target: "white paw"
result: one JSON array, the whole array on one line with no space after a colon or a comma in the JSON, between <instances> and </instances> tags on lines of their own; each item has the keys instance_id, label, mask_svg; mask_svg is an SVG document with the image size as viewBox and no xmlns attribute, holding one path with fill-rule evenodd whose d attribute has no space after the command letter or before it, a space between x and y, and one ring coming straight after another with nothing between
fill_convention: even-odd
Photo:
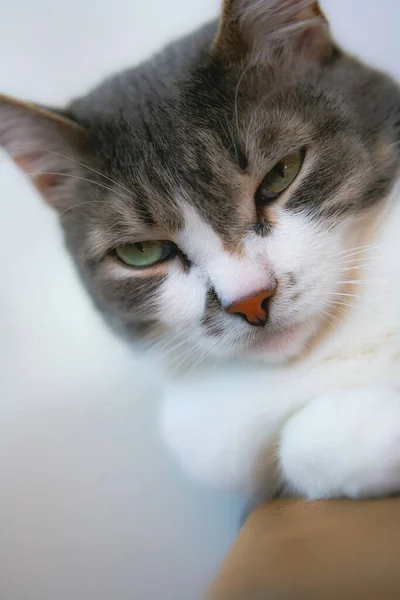
<instances>
[{"instance_id":1,"label":"white paw","mask_svg":"<svg viewBox=\"0 0 400 600\"><path fill-rule=\"evenodd\" d=\"M235 385L231 378L221 387L212 382L195 387L189 386L185 389L174 390L164 402L161 413L161 428L164 439L184 470L200 482L216 487L237 491L256 492L265 478L272 487L276 481L276 429L272 432L267 413L262 410L262 403L252 403L249 387Z\"/></svg>"},{"instance_id":2,"label":"white paw","mask_svg":"<svg viewBox=\"0 0 400 600\"><path fill-rule=\"evenodd\" d=\"M400 491L400 387L393 384L379 384L371 387L351 389L319 397L289 420L282 432L280 448L280 463L283 477L291 491L312 499L347 496L355 498L386 495Z\"/></svg>"}]
</instances>

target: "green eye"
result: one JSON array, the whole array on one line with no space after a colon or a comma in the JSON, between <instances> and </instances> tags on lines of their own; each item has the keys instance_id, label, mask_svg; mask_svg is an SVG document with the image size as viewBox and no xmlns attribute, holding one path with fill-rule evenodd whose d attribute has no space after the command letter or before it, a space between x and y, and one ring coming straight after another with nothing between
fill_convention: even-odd
<instances>
[{"instance_id":1,"label":"green eye","mask_svg":"<svg viewBox=\"0 0 400 600\"><path fill-rule=\"evenodd\" d=\"M170 257L174 250L174 246L171 242L165 241L144 241L118 246L115 250L117 256L124 264L137 268L143 268L152 266Z\"/></svg>"},{"instance_id":2,"label":"green eye","mask_svg":"<svg viewBox=\"0 0 400 600\"><path fill-rule=\"evenodd\" d=\"M287 189L294 180L299 172L302 164L303 156L303 152L299 150L282 158L267 174L264 178L256 193L255 197L257 205L265 205L276 199L280 193Z\"/></svg>"}]
</instances>

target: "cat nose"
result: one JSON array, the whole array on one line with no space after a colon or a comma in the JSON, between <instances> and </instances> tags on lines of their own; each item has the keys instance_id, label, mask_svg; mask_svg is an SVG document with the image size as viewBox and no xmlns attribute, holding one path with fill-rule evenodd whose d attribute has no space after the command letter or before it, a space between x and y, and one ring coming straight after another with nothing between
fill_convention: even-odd
<instances>
[{"instance_id":1,"label":"cat nose","mask_svg":"<svg viewBox=\"0 0 400 600\"><path fill-rule=\"evenodd\" d=\"M225 309L228 314L241 316L241 317L245 318L248 323L255 326L265 326L268 319L268 307L270 298L273 296L276 285L272 288L263 290L252 296L244 299L236 303L234 303Z\"/></svg>"}]
</instances>

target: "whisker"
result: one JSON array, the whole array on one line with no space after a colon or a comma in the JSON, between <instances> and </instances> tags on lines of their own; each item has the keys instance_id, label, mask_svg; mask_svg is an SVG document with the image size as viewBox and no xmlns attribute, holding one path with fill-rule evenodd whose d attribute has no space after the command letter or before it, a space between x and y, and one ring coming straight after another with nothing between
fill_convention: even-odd
<instances>
[{"instance_id":1,"label":"whisker","mask_svg":"<svg viewBox=\"0 0 400 600\"><path fill-rule=\"evenodd\" d=\"M234 102L234 111L235 121L237 133L239 133L239 129L238 108L238 98L240 86L244 77L250 68L253 66L251 62L249 62L242 72L240 76L235 89Z\"/></svg>"},{"instance_id":2,"label":"whisker","mask_svg":"<svg viewBox=\"0 0 400 600\"><path fill-rule=\"evenodd\" d=\"M344 309L346 308L339 307L338 305L334 307L332 307L336 314L336 312L338 312L344 316L344 318L342 321L342 323L344 323L348 315L348 312Z\"/></svg>"},{"instance_id":3,"label":"whisker","mask_svg":"<svg viewBox=\"0 0 400 600\"><path fill-rule=\"evenodd\" d=\"M364 264L347 267L339 270L339 272L342 272L351 271L357 268L358 269L365 268L370 266L370 264L366 263L364 263Z\"/></svg>"},{"instance_id":4,"label":"whisker","mask_svg":"<svg viewBox=\"0 0 400 600\"><path fill-rule=\"evenodd\" d=\"M161 352L165 351L167 349L169 350L175 343L180 337L180 335L176 335L171 338L169 338L165 336L161 337L161 339L151 341L150 347L152 351Z\"/></svg>"},{"instance_id":5,"label":"whisker","mask_svg":"<svg viewBox=\"0 0 400 600\"><path fill-rule=\"evenodd\" d=\"M197 352L197 347L196 342L198 338L196 332L178 331L173 337L166 340L164 336L164 338L155 342L152 346L153 350L160 351L167 353L171 356L176 350L186 344L189 346L189 349L184 348L185 354L190 353L195 349ZM172 358L180 358L179 356Z\"/></svg>"},{"instance_id":6,"label":"whisker","mask_svg":"<svg viewBox=\"0 0 400 600\"><path fill-rule=\"evenodd\" d=\"M365 315L366 316L370 316L370 312L368 315L368 312L362 307L341 301L336 301L332 300L327 302L328 307L329 306L344 306L351 309L359 312Z\"/></svg>"},{"instance_id":7,"label":"whisker","mask_svg":"<svg viewBox=\"0 0 400 600\"><path fill-rule=\"evenodd\" d=\"M53 175L66 177L79 180L85 181L91 183L100 187L106 189L123 198L130 201L132 199L124 195L119 192L117 192L112 188L96 181L84 177L71 174L55 172L31 172L26 174L30 177L34 177L40 175Z\"/></svg>"},{"instance_id":8,"label":"whisker","mask_svg":"<svg viewBox=\"0 0 400 600\"><path fill-rule=\"evenodd\" d=\"M341 324L341 321L334 315L322 309L317 309L316 312L318 315L322 317L330 323L330 325L334 326L334 324L331 319L334 319L337 323Z\"/></svg>"},{"instance_id":9,"label":"whisker","mask_svg":"<svg viewBox=\"0 0 400 600\"><path fill-rule=\"evenodd\" d=\"M178 331L171 337L163 336L160 340L156 340L152 345L152 349L158 351L168 352L172 353L173 352L184 344L196 339L195 333L189 333L186 331Z\"/></svg>"},{"instance_id":10,"label":"whisker","mask_svg":"<svg viewBox=\"0 0 400 600\"><path fill-rule=\"evenodd\" d=\"M214 374L217 370L221 362L222 358L222 356L218 356L216 360L214 361L213 368L213 372Z\"/></svg>"},{"instance_id":11,"label":"whisker","mask_svg":"<svg viewBox=\"0 0 400 600\"><path fill-rule=\"evenodd\" d=\"M370 262L371 264L375 261L376 261L378 257L371 257L361 256L359 257L354 258L348 257L350 258L341 259L340 261L336 261L336 264L345 265L352 264L356 264L361 262L366 261Z\"/></svg>"},{"instance_id":12,"label":"whisker","mask_svg":"<svg viewBox=\"0 0 400 600\"><path fill-rule=\"evenodd\" d=\"M199 350L197 347L193 348L184 354L178 362L172 363L171 364L171 369L175 371L179 369L185 368L185 364L186 366L192 359L194 357L198 354Z\"/></svg>"},{"instance_id":13,"label":"whisker","mask_svg":"<svg viewBox=\"0 0 400 600\"><path fill-rule=\"evenodd\" d=\"M332 257L336 257L344 255L346 257L351 256L356 254L360 254L366 252L372 248L376 247L378 246L370 245L363 245L365 246L360 246L345 250L342 251L332 255L334 256Z\"/></svg>"},{"instance_id":14,"label":"whisker","mask_svg":"<svg viewBox=\"0 0 400 600\"><path fill-rule=\"evenodd\" d=\"M377 259L378 257L375 255L365 255L365 253L356 253L353 255L344 255L340 257L336 257L334 260L334 264L344 264L348 262L365 260L366 261L372 261Z\"/></svg>"},{"instance_id":15,"label":"whisker","mask_svg":"<svg viewBox=\"0 0 400 600\"><path fill-rule=\"evenodd\" d=\"M203 363L209 353L209 352L206 348L200 355L196 361L191 365L190 369L186 372L185 377L189 377L192 372Z\"/></svg>"},{"instance_id":16,"label":"whisker","mask_svg":"<svg viewBox=\"0 0 400 600\"><path fill-rule=\"evenodd\" d=\"M234 149L237 163L239 163L239 157L236 143L234 137L234 136L231 130L230 125L228 118L228 115L225 115L226 122L228 134L231 139L232 144Z\"/></svg>"},{"instance_id":17,"label":"whisker","mask_svg":"<svg viewBox=\"0 0 400 600\"><path fill-rule=\"evenodd\" d=\"M103 200L98 200L96 201L86 201L75 204L74 205L69 207L60 213L59 212L59 216L61 216L65 214L67 212L71 210L79 207L84 205L96 203L94 204L103 204L107 201Z\"/></svg>"},{"instance_id":18,"label":"whisker","mask_svg":"<svg viewBox=\"0 0 400 600\"><path fill-rule=\"evenodd\" d=\"M101 172L89 166L88 165L73 158L58 152L47 149L41 148L32 148L31 151L46 152L60 157L66 159L79 165L97 174L113 183L121 188L131 195L132 191L117 181ZM14 153L25 152L25 149L18 149L13 151Z\"/></svg>"},{"instance_id":19,"label":"whisker","mask_svg":"<svg viewBox=\"0 0 400 600\"><path fill-rule=\"evenodd\" d=\"M350 297L363 300L369 300L365 297L360 295L348 293L340 292L334 292L333 295L338 296Z\"/></svg>"},{"instance_id":20,"label":"whisker","mask_svg":"<svg viewBox=\"0 0 400 600\"><path fill-rule=\"evenodd\" d=\"M383 279L379 280L378 279L374 280L350 280L338 281L337 283L340 285L346 285L350 284L354 285L359 284L378 284L378 283L383 281Z\"/></svg>"},{"instance_id":21,"label":"whisker","mask_svg":"<svg viewBox=\"0 0 400 600\"><path fill-rule=\"evenodd\" d=\"M170 345L166 344L157 349L158 351L167 353L169 354L173 354L178 349L184 345L189 343L189 339L186 335L183 340L177 341L177 336L171 341Z\"/></svg>"}]
</instances>

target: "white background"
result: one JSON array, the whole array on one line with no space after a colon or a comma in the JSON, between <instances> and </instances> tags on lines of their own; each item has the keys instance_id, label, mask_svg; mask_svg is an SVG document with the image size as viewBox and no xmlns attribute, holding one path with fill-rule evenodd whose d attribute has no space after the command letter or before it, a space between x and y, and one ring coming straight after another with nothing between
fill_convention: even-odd
<instances>
[{"instance_id":1,"label":"white background","mask_svg":"<svg viewBox=\"0 0 400 600\"><path fill-rule=\"evenodd\" d=\"M0 157L0 600L198 600L236 533L243 503L242 499L202 489L182 477L159 442L155 426L156 394L128 351L106 331L79 286L63 248L55 218L7 159ZM69 0L62 3L51 0L0 0L0 89L4 92L43 103L61 104L90 87L110 72L138 61L166 41L186 31L217 12L218 0ZM351 49L400 76L399 50L400 2L396 0L325 0L324 5L340 40Z\"/></svg>"}]
</instances>

